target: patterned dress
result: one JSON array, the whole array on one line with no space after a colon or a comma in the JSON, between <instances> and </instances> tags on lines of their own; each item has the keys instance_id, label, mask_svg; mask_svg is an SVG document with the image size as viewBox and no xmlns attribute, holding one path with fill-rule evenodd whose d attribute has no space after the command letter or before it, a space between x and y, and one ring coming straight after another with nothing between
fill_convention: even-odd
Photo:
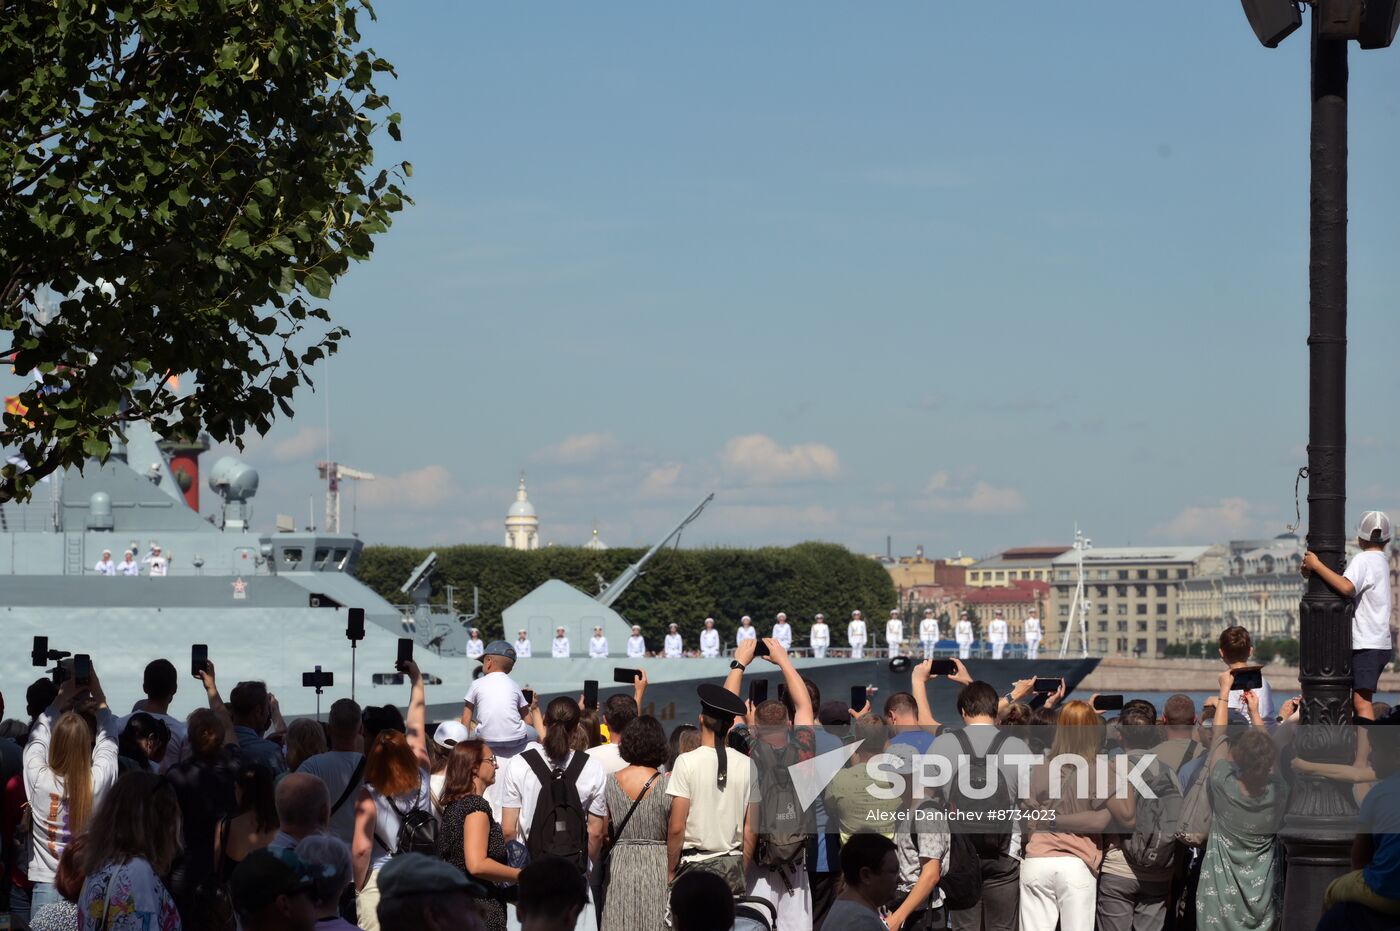
<instances>
[{"instance_id":1,"label":"patterned dress","mask_svg":"<svg viewBox=\"0 0 1400 931\"><path fill-rule=\"evenodd\" d=\"M80 931L102 928L106 931L181 931L182 925L173 900L149 863L142 859L134 859L124 864L107 866L87 877L79 897L77 926ZM104 911L107 922L103 926Z\"/></svg>"},{"instance_id":2,"label":"patterned dress","mask_svg":"<svg viewBox=\"0 0 1400 931\"><path fill-rule=\"evenodd\" d=\"M601 925L602 931L658 931L667 927L666 916L669 894L667 879L666 843L671 799L665 792L666 775L656 779L619 836L617 832L633 803L613 775L607 778L605 797L613 836L619 838L612 849Z\"/></svg>"},{"instance_id":3,"label":"patterned dress","mask_svg":"<svg viewBox=\"0 0 1400 931\"><path fill-rule=\"evenodd\" d=\"M489 824L486 853L489 859L504 864L508 862L506 845L501 828L492 817L490 804L482 796L469 796L451 803L442 814L438 839L438 849L442 859L471 877L465 863L464 844L464 823L469 814L481 812L487 815ZM493 881L477 880L492 890L491 896L477 899L487 931L506 931L506 912L504 896Z\"/></svg>"},{"instance_id":4,"label":"patterned dress","mask_svg":"<svg viewBox=\"0 0 1400 931\"><path fill-rule=\"evenodd\" d=\"M1280 922L1282 911L1282 865L1276 833L1286 807L1286 785L1277 769L1274 780L1259 797L1247 796L1238 782L1232 762L1217 761L1207 776L1213 815L1209 838L1204 852L1196 902L1197 926L1203 931L1270 931Z\"/></svg>"}]
</instances>

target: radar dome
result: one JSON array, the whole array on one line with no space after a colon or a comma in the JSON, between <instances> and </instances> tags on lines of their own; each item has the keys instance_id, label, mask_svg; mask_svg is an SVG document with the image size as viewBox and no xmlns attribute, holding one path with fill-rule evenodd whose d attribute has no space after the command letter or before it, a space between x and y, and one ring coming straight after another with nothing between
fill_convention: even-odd
<instances>
[{"instance_id":1,"label":"radar dome","mask_svg":"<svg viewBox=\"0 0 1400 931\"><path fill-rule=\"evenodd\" d=\"M210 470L208 481L209 487L228 501L246 501L256 494L259 481L259 474L254 468L232 456L226 456L219 459Z\"/></svg>"}]
</instances>

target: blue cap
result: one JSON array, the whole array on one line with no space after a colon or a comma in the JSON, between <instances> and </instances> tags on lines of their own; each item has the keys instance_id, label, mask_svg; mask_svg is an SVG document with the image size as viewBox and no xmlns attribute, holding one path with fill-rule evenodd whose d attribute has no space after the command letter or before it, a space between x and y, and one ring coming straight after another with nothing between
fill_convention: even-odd
<instances>
[{"instance_id":1,"label":"blue cap","mask_svg":"<svg viewBox=\"0 0 1400 931\"><path fill-rule=\"evenodd\" d=\"M503 640L497 640L489 643L484 651L483 656L495 655L504 657L514 661L516 658L516 651L509 643Z\"/></svg>"}]
</instances>

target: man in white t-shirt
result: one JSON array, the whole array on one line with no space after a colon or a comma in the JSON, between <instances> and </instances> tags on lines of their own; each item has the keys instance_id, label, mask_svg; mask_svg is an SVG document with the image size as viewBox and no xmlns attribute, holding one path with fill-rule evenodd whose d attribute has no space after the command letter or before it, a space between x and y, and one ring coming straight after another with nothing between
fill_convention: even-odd
<instances>
[{"instance_id":1,"label":"man in white t-shirt","mask_svg":"<svg viewBox=\"0 0 1400 931\"><path fill-rule=\"evenodd\" d=\"M549 760L541 743L531 741L524 749L505 764L503 772L502 811L502 831L506 840L518 840L528 845L536 807L543 787L527 756L532 753L538 755L548 767L569 771L577 751L569 751L562 760ZM581 804L587 818L587 841L589 862L596 862L607 832L607 812L605 794L607 774L599 762L584 754L585 760L578 772L575 784Z\"/></svg>"},{"instance_id":2,"label":"man in white t-shirt","mask_svg":"<svg viewBox=\"0 0 1400 931\"><path fill-rule=\"evenodd\" d=\"M924 659L932 658L939 638L939 623L932 608L926 608L919 626L919 637Z\"/></svg>"},{"instance_id":3,"label":"man in white t-shirt","mask_svg":"<svg viewBox=\"0 0 1400 931\"><path fill-rule=\"evenodd\" d=\"M736 632L736 646L741 643L747 640L753 640L757 638L757 631L752 625L751 616L745 615L741 617L740 624Z\"/></svg>"},{"instance_id":4,"label":"man in white t-shirt","mask_svg":"<svg viewBox=\"0 0 1400 931\"><path fill-rule=\"evenodd\" d=\"M516 653L517 659L524 658L530 658L532 654L531 644L526 630L522 629L518 631L518 638L513 647Z\"/></svg>"},{"instance_id":5,"label":"man in white t-shirt","mask_svg":"<svg viewBox=\"0 0 1400 931\"><path fill-rule=\"evenodd\" d=\"M859 659L863 657L863 652L867 639L867 633L866 626L860 611L854 610L851 616L851 620L848 625L848 641L850 648L850 657Z\"/></svg>"},{"instance_id":6,"label":"man in white t-shirt","mask_svg":"<svg viewBox=\"0 0 1400 931\"><path fill-rule=\"evenodd\" d=\"M1005 647L1009 638L1009 626L1001 610L996 610L988 629L988 638L992 648L992 658L997 661L1003 658Z\"/></svg>"},{"instance_id":7,"label":"man in white t-shirt","mask_svg":"<svg viewBox=\"0 0 1400 931\"><path fill-rule=\"evenodd\" d=\"M639 625L632 625L631 632L626 647L626 655L630 658L641 658L646 656L646 644Z\"/></svg>"},{"instance_id":8,"label":"man in white t-shirt","mask_svg":"<svg viewBox=\"0 0 1400 931\"><path fill-rule=\"evenodd\" d=\"M819 613L814 616L814 622L809 633L809 641L815 658L825 658L827 650L830 644L830 631L823 614Z\"/></svg>"},{"instance_id":9,"label":"man in white t-shirt","mask_svg":"<svg viewBox=\"0 0 1400 931\"><path fill-rule=\"evenodd\" d=\"M104 576L115 576L117 567L112 558L111 550L104 549L100 560L94 565L94 571L98 574Z\"/></svg>"},{"instance_id":10,"label":"man in white t-shirt","mask_svg":"<svg viewBox=\"0 0 1400 931\"><path fill-rule=\"evenodd\" d=\"M715 658L719 656L720 648L720 638L719 633L715 628L714 618L705 618L704 627L699 636L699 644L702 658Z\"/></svg>"},{"instance_id":11,"label":"man in white t-shirt","mask_svg":"<svg viewBox=\"0 0 1400 931\"><path fill-rule=\"evenodd\" d=\"M787 650L791 648L792 632L785 613L781 612L776 617L776 622L772 632L772 637L776 640Z\"/></svg>"},{"instance_id":12,"label":"man in white t-shirt","mask_svg":"<svg viewBox=\"0 0 1400 931\"><path fill-rule=\"evenodd\" d=\"M551 643L551 657L557 659L562 658L566 659L570 657L570 644L565 632L565 628L561 626L556 629L556 633Z\"/></svg>"},{"instance_id":13,"label":"man in white t-shirt","mask_svg":"<svg viewBox=\"0 0 1400 931\"><path fill-rule=\"evenodd\" d=\"M355 806L352 800L355 790L363 782L364 760L362 749L362 729L361 708L352 699L340 699L332 704L329 713L330 750L310 757L301 764L297 771L319 777L326 785L331 811L328 831L349 845L353 839L355 820Z\"/></svg>"},{"instance_id":14,"label":"man in white t-shirt","mask_svg":"<svg viewBox=\"0 0 1400 931\"><path fill-rule=\"evenodd\" d=\"M468 659L480 659L484 655L486 643L482 640L479 629L472 628L469 634L469 638L466 648L466 655Z\"/></svg>"},{"instance_id":15,"label":"man in white t-shirt","mask_svg":"<svg viewBox=\"0 0 1400 931\"><path fill-rule=\"evenodd\" d=\"M1357 537L1361 550L1339 575L1308 550L1301 566L1305 576L1315 572L1332 590L1354 602L1352 633L1353 706L1356 716L1370 720L1374 718L1373 698L1382 672L1394 656L1394 647L1390 626L1392 603L1389 570L1385 549L1392 536L1391 522L1385 512L1367 511L1358 525Z\"/></svg>"},{"instance_id":16,"label":"man in white t-shirt","mask_svg":"<svg viewBox=\"0 0 1400 931\"><path fill-rule=\"evenodd\" d=\"M680 658L683 654L683 638L679 632L677 624L673 623L669 625L668 633L664 640L664 645L663 654L665 658Z\"/></svg>"},{"instance_id":17,"label":"man in white t-shirt","mask_svg":"<svg viewBox=\"0 0 1400 931\"><path fill-rule=\"evenodd\" d=\"M699 718L701 746L677 757L667 783L666 794L672 798L667 839L668 879L673 881L681 865L713 860L707 868L725 877L734 895L745 893L743 862L746 854L751 854L756 844L757 805L761 799L751 760L727 745L728 732L735 718L747 713L743 701L717 684L705 683L697 688L702 708Z\"/></svg>"},{"instance_id":18,"label":"man in white t-shirt","mask_svg":"<svg viewBox=\"0 0 1400 931\"><path fill-rule=\"evenodd\" d=\"M594 628L593 635L589 643L589 657L593 659L606 659L609 651L608 642L603 633L603 629L600 625Z\"/></svg>"},{"instance_id":19,"label":"man in white t-shirt","mask_svg":"<svg viewBox=\"0 0 1400 931\"><path fill-rule=\"evenodd\" d=\"M159 772L164 773L172 766L190 757L185 721L168 714L169 707L178 689L178 674L173 664L166 659L157 659L146 665L143 676L143 688L146 698L136 703L131 713L117 720L117 734L123 732L133 713L143 712L161 720L167 725L170 735L165 754L159 765Z\"/></svg>"},{"instance_id":20,"label":"man in white t-shirt","mask_svg":"<svg viewBox=\"0 0 1400 931\"><path fill-rule=\"evenodd\" d=\"M486 649L482 659L482 675L472 681L465 696L461 723L470 730L475 722L474 738L484 740L502 761L519 753L533 736L524 719L531 709L520 688L510 676L516 658L513 648L503 641L493 641Z\"/></svg>"}]
</instances>

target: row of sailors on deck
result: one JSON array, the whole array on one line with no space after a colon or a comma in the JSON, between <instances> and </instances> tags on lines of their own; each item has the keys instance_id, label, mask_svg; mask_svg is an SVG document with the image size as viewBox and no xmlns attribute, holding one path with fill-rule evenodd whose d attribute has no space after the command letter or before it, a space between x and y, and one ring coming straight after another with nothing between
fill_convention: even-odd
<instances>
[{"instance_id":1,"label":"row of sailors on deck","mask_svg":"<svg viewBox=\"0 0 1400 931\"><path fill-rule=\"evenodd\" d=\"M163 577L168 574L169 558L162 554L161 547L153 544L150 551L139 563L135 561L133 549L125 550L122 562L115 562L112 558L112 551L108 549L102 550L102 558L94 565L94 571L100 576L126 576L133 577L140 576L144 565L149 567L148 574L152 577Z\"/></svg>"},{"instance_id":2,"label":"row of sailors on deck","mask_svg":"<svg viewBox=\"0 0 1400 931\"><path fill-rule=\"evenodd\" d=\"M1009 625L998 609L987 627L987 642L991 645L993 659L1002 659L1009 636ZM931 656L939 639L939 622L931 609L926 609L918 627L919 640L925 656ZM856 609L848 626L847 636L851 658L862 658L868 638L861 612ZM699 654L703 659L720 656L721 640L713 618L706 618L699 636ZM822 614L817 614L809 633L810 646L816 659L825 657L831 641L830 630ZM1023 625L1027 659L1036 659L1042 635L1041 623L1032 607ZM976 637L969 616L965 612L955 626L954 636L962 659L969 659ZM893 609L886 624L886 641L890 656L901 655L904 638L904 623ZM679 658L685 656L684 643L677 624L672 623L664 640L662 657ZM778 613L771 636L786 649L792 649L793 635L785 613ZM626 647L626 657L639 658L649 654L639 626L633 625ZM608 658L610 647L601 627L597 626L588 645L589 658ZM557 627L551 646L552 658L568 658L572 654L565 627ZM750 616L744 615L736 634L736 645L758 637ZM467 658L478 658L484 653L485 644L478 630L473 629L467 647ZM533 653L526 631L521 629L513 646L518 658L529 658Z\"/></svg>"}]
</instances>

